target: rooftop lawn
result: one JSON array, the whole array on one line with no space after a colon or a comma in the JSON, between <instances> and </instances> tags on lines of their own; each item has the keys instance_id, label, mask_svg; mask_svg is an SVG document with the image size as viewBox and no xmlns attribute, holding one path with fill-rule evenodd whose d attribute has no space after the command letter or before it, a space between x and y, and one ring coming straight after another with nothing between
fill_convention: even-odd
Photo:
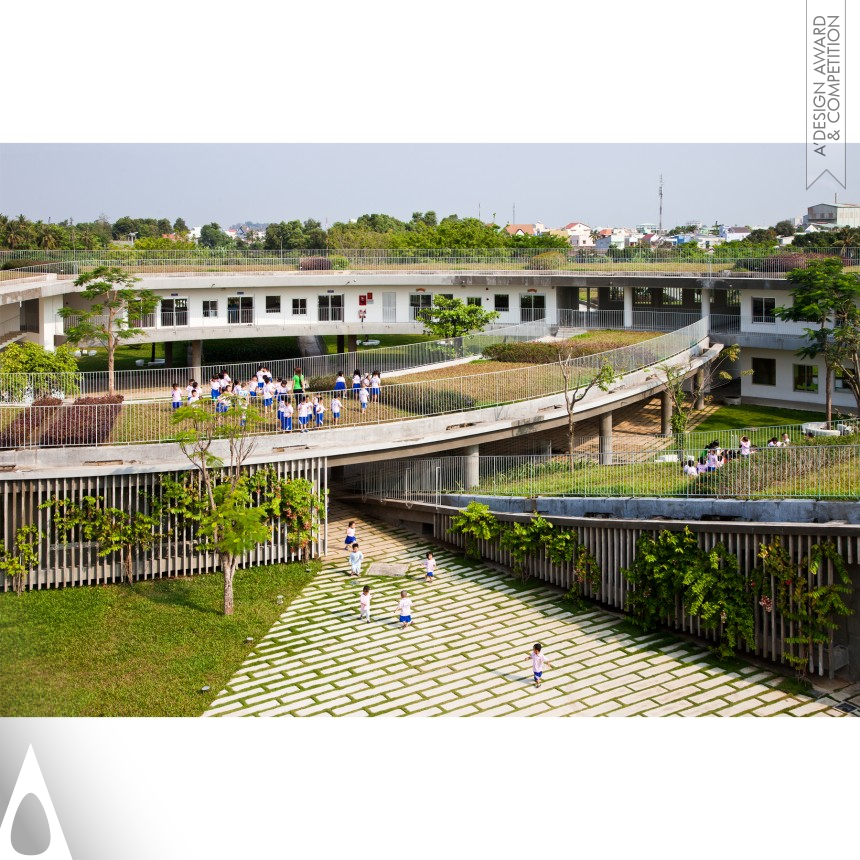
<instances>
[{"instance_id":1,"label":"rooftop lawn","mask_svg":"<svg viewBox=\"0 0 860 860\"><path fill-rule=\"evenodd\" d=\"M199 716L255 647L245 637L261 638L319 568L315 561L308 572L304 564L274 565L237 571L235 579L235 616L222 615L223 577L217 574L99 586L0 594L0 716ZM284 596L284 605L277 605L276 596ZM211 687L207 694L199 692L204 685Z\"/></svg>"},{"instance_id":2,"label":"rooftop lawn","mask_svg":"<svg viewBox=\"0 0 860 860\"><path fill-rule=\"evenodd\" d=\"M794 409L784 409L767 406L740 405L736 406L722 406L690 430L704 432L807 423L811 421L823 421L825 417L823 412Z\"/></svg>"}]
</instances>

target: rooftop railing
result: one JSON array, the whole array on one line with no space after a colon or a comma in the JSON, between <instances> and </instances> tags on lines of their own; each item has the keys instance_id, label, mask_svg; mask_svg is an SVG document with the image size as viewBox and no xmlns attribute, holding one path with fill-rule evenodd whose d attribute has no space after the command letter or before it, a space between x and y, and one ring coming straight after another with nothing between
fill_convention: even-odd
<instances>
[{"instance_id":1,"label":"rooftop railing","mask_svg":"<svg viewBox=\"0 0 860 860\"><path fill-rule=\"evenodd\" d=\"M860 445L807 446L761 448L747 456L737 456L694 477L684 473L682 463L638 450L614 450L608 463L604 452L578 450L570 455L479 457L477 465L464 456L401 460L377 465L363 472L362 493L380 499L441 504L444 496L464 494L499 496L524 496L736 498L860 499Z\"/></svg>"},{"instance_id":2,"label":"rooftop railing","mask_svg":"<svg viewBox=\"0 0 860 860\"><path fill-rule=\"evenodd\" d=\"M555 274L660 277L737 278L784 278L789 270L804 267L809 261L827 256L840 256L847 269L860 269L860 248L837 248L778 250L769 255L751 255L731 249L731 243L708 252L691 252L680 249L649 249L633 248L600 253L593 250L501 249L417 249L269 251L220 251L216 249L140 251L132 249L103 251L0 251L0 261L21 261L23 268L0 272L0 283L47 275L70 279L101 265L118 266L139 275L152 275L293 273L298 275L346 272L361 274L410 273L418 274L473 273Z\"/></svg>"},{"instance_id":3,"label":"rooftop railing","mask_svg":"<svg viewBox=\"0 0 860 860\"><path fill-rule=\"evenodd\" d=\"M413 382L383 385L377 397L371 392L367 408L363 408L352 390L340 395L344 405L338 426L362 428L367 434L371 425L475 410L562 393L566 384L559 362L486 373L474 372L464 376L440 377ZM21 406L0 406L0 448L27 448L118 445L175 441L178 428L171 420L172 410L169 398L159 402L135 402L119 404L72 404ZM569 364L572 385L584 386L608 363L618 377L668 360L697 347L707 334L707 321L703 320L681 330L629 346L575 359ZM252 431L259 436L282 432L274 405L263 409L262 423ZM331 398L336 394L327 386L316 389L326 408L324 419L326 428L332 427ZM449 359L460 358L460 350L456 341L447 345ZM352 431L355 445L369 438L358 431ZM212 399L200 402L198 408L215 409ZM299 427L294 414L294 429Z\"/></svg>"}]
</instances>

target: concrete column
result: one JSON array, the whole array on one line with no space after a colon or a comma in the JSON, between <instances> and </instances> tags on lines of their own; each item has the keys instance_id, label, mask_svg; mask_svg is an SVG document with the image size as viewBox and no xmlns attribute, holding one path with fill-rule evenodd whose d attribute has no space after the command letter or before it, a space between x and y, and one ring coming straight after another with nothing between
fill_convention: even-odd
<instances>
[{"instance_id":1,"label":"concrete column","mask_svg":"<svg viewBox=\"0 0 860 860\"><path fill-rule=\"evenodd\" d=\"M465 460L464 481L465 485L464 489L468 491L475 488L479 485L480 479L479 467L480 465L479 455L480 449L479 445L473 445L465 448L464 451Z\"/></svg>"},{"instance_id":2,"label":"concrete column","mask_svg":"<svg viewBox=\"0 0 860 860\"><path fill-rule=\"evenodd\" d=\"M165 367L171 367L173 363L173 341L166 341L164 344Z\"/></svg>"},{"instance_id":3,"label":"concrete column","mask_svg":"<svg viewBox=\"0 0 860 860\"><path fill-rule=\"evenodd\" d=\"M624 286L623 291L624 306L623 315L623 326L626 328L632 328L633 324L633 287L629 286Z\"/></svg>"},{"instance_id":4,"label":"concrete column","mask_svg":"<svg viewBox=\"0 0 860 860\"><path fill-rule=\"evenodd\" d=\"M337 337L336 347L336 351L339 355L345 352L345 338L343 334L338 334Z\"/></svg>"},{"instance_id":5,"label":"concrete column","mask_svg":"<svg viewBox=\"0 0 860 860\"><path fill-rule=\"evenodd\" d=\"M613 440L612 436L613 426L613 413L610 411L599 416L599 461L600 465L611 465L613 460Z\"/></svg>"},{"instance_id":6,"label":"concrete column","mask_svg":"<svg viewBox=\"0 0 860 860\"><path fill-rule=\"evenodd\" d=\"M672 431L671 423L672 411L672 402L668 391L664 390L661 394L661 433L665 435L670 435Z\"/></svg>"},{"instance_id":7,"label":"concrete column","mask_svg":"<svg viewBox=\"0 0 860 860\"><path fill-rule=\"evenodd\" d=\"M190 365L193 378L203 385L204 381L200 379L202 363L202 340L192 340L189 349L190 356L189 367Z\"/></svg>"},{"instance_id":8,"label":"concrete column","mask_svg":"<svg viewBox=\"0 0 860 860\"><path fill-rule=\"evenodd\" d=\"M695 410L700 410L704 409L705 402L704 399L704 369L700 368L695 375L695 390L699 392L698 396L696 398L694 406Z\"/></svg>"},{"instance_id":9,"label":"concrete column","mask_svg":"<svg viewBox=\"0 0 860 860\"><path fill-rule=\"evenodd\" d=\"M347 335L347 351L352 353L357 351L357 336L353 334Z\"/></svg>"},{"instance_id":10,"label":"concrete column","mask_svg":"<svg viewBox=\"0 0 860 860\"><path fill-rule=\"evenodd\" d=\"M704 318L710 315L711 311L711 305L712 289L706 287L701 289L701 318Z\"/></svg>"}]
</instances>

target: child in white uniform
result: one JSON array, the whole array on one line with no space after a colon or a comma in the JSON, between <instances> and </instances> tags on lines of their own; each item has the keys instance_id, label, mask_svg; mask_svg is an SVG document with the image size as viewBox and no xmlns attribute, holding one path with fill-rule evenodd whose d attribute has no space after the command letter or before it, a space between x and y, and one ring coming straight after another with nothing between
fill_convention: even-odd
<instances>
[{"instance_id":1,"label":"child in white uniform","mask_svg":"<svg viewBox=\"0 0 860 860\"><path fill-rule=\"evenodd\" d=\"M361 572L361 567L364 557L357 543L353 543L351 547L351 551L349 555L349 560L351 568L350 576L360 576Z\"/></svg>"},{"instance_id":2,"label":"child in white uniform","mask_svg":"<svg viewBox=\"0 0 860 860\"><path fill-rule=\"evenodd\" d=\"M540 643L536 643L533 647L533 651L526 657L532 661L534 679L536 688L541 686L543 670L545 666L550 666L550 663L542 653L542 647Z\"/></svg>"},{"instance_id":3,"label":"child in white uniform","mask_svg":"<svg viewBox=\"0 0 860 860\"><path fill-rule=\"evenodd\" d=\"M360 621L363 617L369 624L371 620L370 614L371 610L371 597L370 586L365 585L360 596Z\"/></svg>"},{"instance_id":4,"label":"child in white uniform","mask_svg":"<svg viewBox=\"0 0 860 860\"><path fill-rule=\"evenodd\" d=\"M399 620L401 624L401 629L405 629L411 625L412 621L412 601L409 597L407 591L403 590L401 593L401 599L396 608L399 615Z\"/></svg>"}]
</instances>

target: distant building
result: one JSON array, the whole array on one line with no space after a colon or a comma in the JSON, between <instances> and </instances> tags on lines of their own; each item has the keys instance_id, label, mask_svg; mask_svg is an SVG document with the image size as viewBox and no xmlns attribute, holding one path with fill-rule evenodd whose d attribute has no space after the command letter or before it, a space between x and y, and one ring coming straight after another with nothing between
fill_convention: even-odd
<instances>
[{"instance_id":1,"label":"distant building","mask_svg":"<svg viewBox=\"0 0 860 860\"><path fill-rule=\"evenodd\" d=\"M725 241L741 241L747 238L751 233L750 227L744 226L743 227L735 226L729 227L724 225L720 229L719 236Z\"/></svg>"},{"instance_id":2,"label":"distant building","mask_svg":"<svg viewBox=\"0 0 860 860\"><path fill-rule=\"evenodd\" d=\"M504 229L510 236L533 236L538 235L534 224L507 224Z\"/></svg>"},{"instance_id":3,"label":"distant building","mask_svg":"<svg viewBox=\"0 0 860 860\"><path fill-rule=\"evenodd\" d=\"M592 228L588 225L582 222L570 222L561 228L558 233L567 237L570 245L573 247L594 247L594 240L592 237Z\"/></svg>"},{"instance_id":4,"label":"distant building","mask_svg":"<svg viewBox=\"0 0 860 860\"><path fill-rule=\"evenodd\" d=\"M827 229L832 229L848 227L853 228L860 228L860 204L846 203L821 203L808 208L807 213L803 220L804 225L813 225Z\"/></svg>"}]
</instances>

